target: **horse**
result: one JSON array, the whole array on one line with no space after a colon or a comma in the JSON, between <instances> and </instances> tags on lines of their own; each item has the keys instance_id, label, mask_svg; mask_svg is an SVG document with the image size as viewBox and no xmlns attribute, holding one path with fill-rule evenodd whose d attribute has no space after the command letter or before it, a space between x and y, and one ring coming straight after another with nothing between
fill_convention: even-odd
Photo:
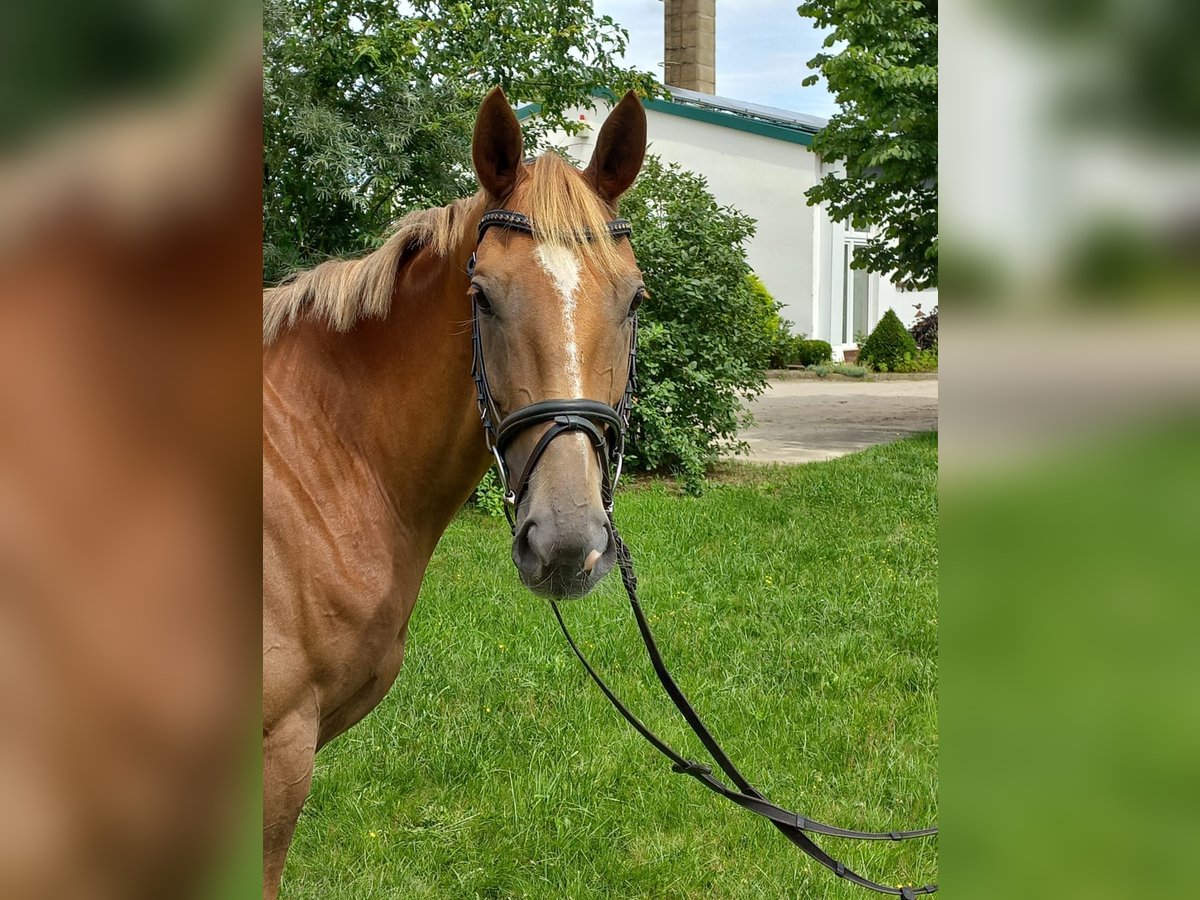
<instances>
[{"instance_id":1,"label":"horse","mask_svg":"<svg viewBox=\"0 0 1200 900\"><path fill-rule=\"evenodd\" d=\"M612 228L620 197L638 177L646 149L646 117L632 91L616 105L600 131L589 166L582 172L553 152L526 161L520 124L502 90L495 88L479 108L472 137L472 161L481 188L474 196L405 217L379 249L356 260L331 260L264 291L263 428L263 779L264 897L275 898L293 832L310 788L316 751L365 717L383 699L402 667L408 625L427 564L443 532L495 459L502 471L523 473L514 494L512 557L522 582L536 594L557 598L582 598L613 568L616 552L606 508L611 488L589 412L622 405L644 284L625 230ZM499 447L479 421L484 399L472 372L485 359L485 399L498 417L540 406L551 412L528 421ZM571 402L586 415L552 415L556 403Z\"/></svg>"}]
</instances>

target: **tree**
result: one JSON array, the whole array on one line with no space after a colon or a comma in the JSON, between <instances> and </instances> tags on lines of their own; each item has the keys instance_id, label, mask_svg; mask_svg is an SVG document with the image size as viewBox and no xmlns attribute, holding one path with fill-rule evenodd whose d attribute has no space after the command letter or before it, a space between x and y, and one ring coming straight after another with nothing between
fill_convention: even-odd
<instances>
[{"instance_id":1,"label":"tree","mask_svg":"<svg viewBox=\"0 0 1200 900\"><path fill-rule=\"evenodd\" d=\"M393 220L410 209L444 204L475 189L470 160L470 138L476 110L487 90L498 83L513 100L541 104L541 115L523 125L531 151L552 128L577 131L581 125L564 117L565 108L590 102L594 88L635 89L647 96L661 92L650 74L623 70L615 60L625 48L629 35L606 16L596 17L586 0L479 0L469 3L410 2L401 6L394 0L266 0L264 8L264 277L268 281L332 255L356 254L375 246Z\"/></svg>"},{"instance_id":2,"label":"tree","mask_svg":"<svg viewBox=\"0 0 1200 900\"><path fill-rule=\"evenodd\" d=\"M627 464L640 470L670 470L683 477L690 490L698 490L707 466L716 461L723 449L739 446L736 433L749 419L740 400L755 396L765 387L764 374L772 346L770 319L778 313L774 302L763 303L750 284L745 242L754 234L755 220L729 207L719 207L703 177L648 154L636 185L621 199L621 214L633 223L632 243L649 293L639 312L638 402L633 408Z\"/></svg>"},{"instance_id":3,"label":"tree","mask_svg":"<svg viewBox=\"0 0 1200 900\"><path fill-rule=\"evenodd\" d=\"M849 221L856 228L874 227L876 234L855 252L853 267L889 275L900 288L921 289L938 285L937 156L937 50L938 20L936 0L807 0L798 7L798 13L820 27L832 29L823 46L845 45L839 52L818 54L807 65L821 74L808 76L803 83L811 86L823 75L841 108L814 140L813 150L826 159L845 161L845 175L829 174L806 193L809 204L827 203L832 218Z\"/></svg>"}]
</instances>

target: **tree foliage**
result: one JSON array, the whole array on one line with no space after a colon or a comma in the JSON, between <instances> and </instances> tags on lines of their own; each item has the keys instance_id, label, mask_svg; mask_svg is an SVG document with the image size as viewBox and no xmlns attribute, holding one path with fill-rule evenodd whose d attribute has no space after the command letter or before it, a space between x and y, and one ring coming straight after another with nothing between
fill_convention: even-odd
<instances>
[{"instance_id":1,"label":"tree foliage","mask_svg":"<svg viewBox=\"0 0 1200 900\"><path fill-rule=\"evenodd\" d=\"M639 400L633 410L628 464L644 470L668 469L682 476L691 488L698 488L706 467L717 459L722 450L737 445L737 431L747 418L739 398L755 396L765 387L764 374L772 346L770 318L777 315L777 304L763 302L748 278L745 241L754 234L754 220L715 201L703 177L649 154L637 183L621 201L621 214L633 222L633 245L650 295L641 307L638 365Z\"/></svg>"},{"instance_id":2,"label":"tree foliage","mask_svg":"<svg viewBox=\"0 0 1200 900\"><path fill-rule=\"evenodd\" d=\"M806 0L797 8L800 15L831 31L824 46L841 50L817 54L807 65L821 73L804 79L807 86L824 77L841 108L814 140L813 150L828 160L844 160L845 174L829 174L806 193L810 204L826 203L833 218L850 222L855 228L875 227L876 234L855 252L853 266L892 276L897 285L910 290L937 286L938 242L937 197L937 53L938 17L936 0Z\"/></svg>"},{"instance_id":3,"label":"tree foliage","mask_svg":"<svg viewBox=\"0 0 1200 900\"><path fill-rule=\"evenodd\" d=\"M475 189L470 160L470 140L476 109L488 89L499 84L514 101L541 103L541 115L523 123L530 150L552 129L579 130L562 112L571 105L591 103L591 90L601 87L652 95L660 90L649 73L629 72L616 63L629 36L607 16L596 17L586 0L559 0L550 4L525 0L479 0L469 3L381 0L266 0L264 8L264 277L269 281L332 255L357 254L374 246L395 218L408 210L444 204Z\"/></svg>"}]
</instances>

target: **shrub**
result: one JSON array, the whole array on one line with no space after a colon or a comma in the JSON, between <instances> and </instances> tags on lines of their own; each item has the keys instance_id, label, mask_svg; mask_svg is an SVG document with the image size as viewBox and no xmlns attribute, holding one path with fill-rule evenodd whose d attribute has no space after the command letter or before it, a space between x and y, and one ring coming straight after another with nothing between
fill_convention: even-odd
<instances>
[{"instance_id":1,"label":"shrub","mask_svg":"<svg viewBox=\"0 0 1200 900\"><path fill-rule=\"evenodd\" d=\"M811 340L801 339L797 341L795 362L800 365L809 366L828 362L832 360L832 347L828 342L820 340Z\"/></svg>"},{"instance_id":2,"label":"shrub","mask_svg":"<svg viewBox=\"0 0 1200 900\"><path fill-rule=\"evenodd\" d=\"M498 476L494 468L490 468L476 488L469 502L478 510L490 516L499 518L504 516L504 493Z\"/></svg>"},{"instance_id":3,"label":"shrub","mask_svg":"<svg viewBox=\"0 0 1200 900\"><path fill-rule=\"evenodd\" d=\"M932 350L936 355L938 344L938 307L928 314L921 311L921 304L916 304L916 319L910 331L919 350L928 351Z\"/></svg>"},{"instance_id":4,"label":"shrub","mask_svg":"<svg viewBox=\"0 0 1200 900\"><path fill-rule=\"evenodd\" d=\"M804 334L795 335L789 334L787 330L791 323L783 319L785 328L778 334L773 346L770 359L770 369L783 369L798 364L803 352L801 346L805 340Z\"/></svg>"},{"instance_id":5,"label":"shrub","mask_svg":"<svg viewBox=\"0 0 1200 900\"><path fill-rule=\"evenodd\" d=\"M918 350L915 355L907 353L891 367L891 371L901 373L913 373L936 372L938 368L938 356L936 351Z\"/></svg>"},{"instance_id":6,"label":"shrub","mask_svg":"<svg viewBox=\"0 0 1200 900\"><path fill-rule=\"evenodd\" d=\"M801 363L804 352L803 346L806 341L804 334L791 335L785 329L779 336L772 353L771 362L771 368L782 369ZM790 327L790 323L784 320L785 326Z\"/></svg>"},{"instance_id":7,"label":"shrub","mask_svg":"<svg viewBox=\"0 0 1200 900\"><path fill-rule=\"evenodd\" d=\"M825 377L832 373L854 378L864 378L868 373L868 369L861 366L840 363L836 364L824 364L812 365L808 367L808 371L812 372L819 377Z\"/></svg>"},{"instance_id":8,"label":"shrub","mask_svg":"<svg viewBox=\"0 0 1200 900\"><path fill-rule=\"evenodd\" d=\"M642 470L669 470L683 477L689 489L698 490L706 468L728 447L741 447L736 434L748 418L740 401L758 394L765 386L765 368L771 357L770 320L762 294L751 286L744 242L754 233L754 219L716 203L703 177L649 155L636 186L622 199L621 214L633 222L633 245L650 295L640 310L638 399L632 414L626 464Z\"/></svg>"},{"instance_id":9,"label":"shrub","mask_svg":"<svg viewBox=\"0 0 1200 900\"><path fill-rule=\"evenodd\" d=\"M789 353L793 339L790 333L792 323L780 316L780 304L776 301L756 274L749 272L746 277L747 285L753 296L757 305L767 343L767 354L766 366L772 368L780 368L787 364L782 361Z\"/></svg>"},{"instance_id":10,"label":"shrub","mask_svg":"<svg viewBox=\"0 0 1200 900\"><path fill-rule=\"evenodd\" d=\"M832 357L832 347L825 341L807 340L804 334L792 334L792 323L779 315L780 304L774 299L758 277L752 273L746 277L749 287L759 303L764 319L769 346L767 366L773 369L781 369L794 365L807 366L829 361Z\"/></svg>"},{"instance_id":11,"label":"shrub","mask_svg":"<svg viewBox=\"0 0 1200 900\"><path fill-rule=\"evenodd\" d=\"M879 371L887 371L894 370L897 364L902 362L906 353L913 357L917 355L917 347L913 338L903 326L893 309L888 309L870 334L860 347L859 361L869 365Z\"/></svg>"},{"instance_id":12,"label":"shrub","mask_svg":"<svg viewBox=\"0 0 1200 900\"><path fill-rule=\"evenodd\" d=\"M770 369L783 369L795 364L799 355L799 343L803 340L803 336L789 334L786 330L782 330L777 336L773 344L770 362Z\"/></svg>"}]
</instances>

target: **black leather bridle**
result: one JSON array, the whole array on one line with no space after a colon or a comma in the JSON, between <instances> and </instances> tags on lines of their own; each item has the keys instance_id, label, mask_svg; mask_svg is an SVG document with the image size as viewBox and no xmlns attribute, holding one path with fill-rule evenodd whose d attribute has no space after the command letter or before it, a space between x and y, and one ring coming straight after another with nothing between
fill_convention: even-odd
<instances>
[{"instance_id":1,"label":"black leather bridle","mask_svg":"<svg viewBox=\"0 0 1200 900\"><path fill-rule=\"evenodd\" d=\"M631 315L632 328L626 385L618 405L614 407L600 401L583 398L542 400L520 408L501 419L487 377L480 328L480 310L477 294L472 299L473 377L476 389L476 398L489 450L493 455L505 498L505 510L511 525L515 527L514 513L544 452L555 438L570 432L582 432L587 436L600 462L603 506L611 518L613 493L620 476L636 374L637 311ZM515 480L510 476L505 453L515 437L527 429L545 422L553 423L538 439L522 471ZM497 227L534 235L533 225L526 215L508 210L494 210L484 214L479 223L477 245L481 243L488 229ZM632 228L627 220L618 218L607 223L607 235L614 239L631 236ZM473 277L477 258L474 252L468 263L468 276ZM595 240L595 236L585 231L580 234L580 240Z\"/></svg>"},{"instance_id":2,"label":"black leather bridle","mask_svg":"<svg viewBox=\"0 0 1200 900\"><path fill-rule=\"evenodd\" d=\"M672 763L673 772L690 775L706 787L751 812L766 819L810 857L840 877L867 889L909 900L938 891L936 885L891 887L865 878L825 852L809 834L873 841L898 841L937 835L937 827L910 831L868 832L845 829L814 820L772 803L747 780L720 747L666 667L636 593L637 581L630 552L620 537L613 518L613 495L620 473L636 374L637 321L633 313L628 377L621 401L615 408L598 401L581 398L539 401L521 408L500 419L488 383L479 326L480 308L475 298L472 319L473 351L472 369L480 416L505 494L505 512L515 532L515 510L544 451L555 437L577 430L587 435L599 459L602 476L602 495L621 575L639 630L658 679L681 715L734 787L714 776L712 767L684 757L651 730L624 705L593 668L570 633L557 603L551 600L552 610L568 643L590 677L625 720ZM519 478L511 480L504 453L515 436L527 428L546 422L554 423L538 439ZM508 210L485 212L479 226L479 243L489 228L501 227L534 235L534 228L527 216ZM608 235L615 239L632 235L629 221L617 218L607 224ZM477 256L472 253L467 274L473 275ZM583 231L580 240L594 240L596 236Z\"/></svg>"}]
</instances>

